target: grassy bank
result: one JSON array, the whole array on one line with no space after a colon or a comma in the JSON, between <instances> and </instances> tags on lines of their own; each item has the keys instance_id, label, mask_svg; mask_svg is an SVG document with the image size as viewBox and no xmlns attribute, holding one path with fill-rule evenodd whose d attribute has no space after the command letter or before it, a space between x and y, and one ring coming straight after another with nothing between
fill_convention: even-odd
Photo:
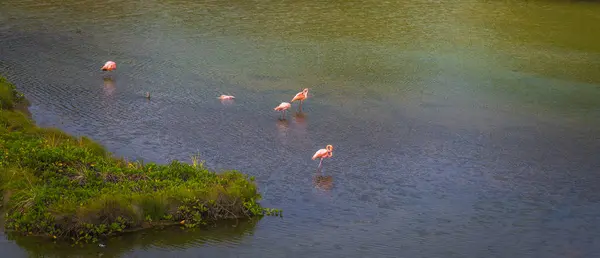
<instances>
[{"instance_id":1,"label":"grassy bank","mask_svg":"<svg viewBox=\"0 0 600 258\"><path fill-rule=\"evenodd\" d=\"M98 144L85 137L75 138L55 128L40 128L23 112L18 110L25 102L25 98L5 79L0 78L0 189L6 214L5 228L27 234L43 235L53 238L62 238L76 241L95 241L99 238L141 228L178 223L190 227L200 225L212 220L279 214L276 210L262 208L256 201L261 198L252 179L236 171L229 171L218 174L207 170L194 158L192 165L175 161L165 165L151 163L129 162L123 159L114 157Z\"/></svg>"}]
</instances>

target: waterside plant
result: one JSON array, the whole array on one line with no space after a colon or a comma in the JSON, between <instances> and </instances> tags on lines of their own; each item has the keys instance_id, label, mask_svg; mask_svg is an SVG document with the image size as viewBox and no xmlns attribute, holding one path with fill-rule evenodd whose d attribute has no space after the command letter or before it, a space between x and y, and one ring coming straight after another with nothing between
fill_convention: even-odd
<instances>
[{"instance_id":1,"label":"waterside plant","mask_svg":"<svg viewBox=\"0 0 600 258\"><path fill-rule=\"evenodd\" d=\"M94 242L101 238L129 231L161 225L176 224L193 227L215 220L270 215L281 215L281 211L262 207L257 202L261 198L253 179L237 171L218 173L207 170L195 156L191 165L176 160L166 165L152 163L132 162L113 156L97 143L85 137L74 137L54 128L40 128L23 112L18 110L18 105L26 101L11 83L0 77L0 189L3 209L6 217L5 228L19 233L45 236L55 239L67 239L76 242Z\"/></svg>"}]
</instances>

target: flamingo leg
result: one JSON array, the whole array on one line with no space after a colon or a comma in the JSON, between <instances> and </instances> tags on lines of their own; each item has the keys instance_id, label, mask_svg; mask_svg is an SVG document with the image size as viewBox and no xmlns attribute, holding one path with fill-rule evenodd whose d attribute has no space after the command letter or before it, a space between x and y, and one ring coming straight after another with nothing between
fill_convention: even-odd
<instances>
[{"instance_id":1,"label":"flamingo leg","mask_svg":"<svg viewBox=\"0 0 600 258\"><path fill-rule=\"evenodd\" d=\"M321 157L320 162L318 166L319 170L322 166L323 157L322 159Z\"/></svg>"}]
</instances>

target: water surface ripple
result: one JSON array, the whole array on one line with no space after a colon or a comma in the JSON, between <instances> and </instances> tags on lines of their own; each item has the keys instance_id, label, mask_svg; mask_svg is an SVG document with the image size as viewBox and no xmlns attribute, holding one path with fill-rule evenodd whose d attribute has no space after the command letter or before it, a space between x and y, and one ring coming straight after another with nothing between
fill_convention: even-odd
<instances>
[{"instance_id":1,"label":"water surface ripple","mask_svg":"<svg viewBox=\"0 0 600 258\"><path fill-rule=\"evenodd\" d=\"M107 242L105 247L73 247L0 233L0 247L7 256L106 257L499 257L600 257L600 158L600 35L600 4L589 2L546 1L508 2L472 1L457 2L422 1L305 2L285 1L32 1L4 0L0 12L0 73L10 79L32 102L31 112L39 125L58 127L76 135L86 135L104 144L113 154L163 163L173 159L188 161L196 153L214 170L236 169L256 177L265 206L284 209L284 217L220 223L201 230L164 229L128 235ZM283 122L272 108L307 86L311 91L302 113L291 112ZM334 158L325 161L320 174L310 156L328 143L335 145ZM109 75L99 70L106 60L116 60L119 70ZM215 98L223 93L237 96L233 103L223 104ZM150 91L152 99L143 98Z\"/></svg>"}]
</instances>

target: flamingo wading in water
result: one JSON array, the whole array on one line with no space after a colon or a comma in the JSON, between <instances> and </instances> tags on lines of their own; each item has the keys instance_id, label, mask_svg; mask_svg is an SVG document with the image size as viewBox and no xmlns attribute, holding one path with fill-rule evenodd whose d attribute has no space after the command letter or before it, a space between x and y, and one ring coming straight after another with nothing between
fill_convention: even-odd
<instances>
[{"instance_id":1,"label":"flamingo wading in water","mask_svg":"<svg viewBox=\"0 0 600 258\"><path fill-rule=\"evenodd\" d=\"M300 112L302 109L302 104L304 100L308 98L308 88L305 88L300 92L295 95L291 101L292 104L295 101L300 101L299 108Z\"/></svg>"},{"instance_id":2,"label":"flamingo wading in water","mask_svg":"<svg viewBox=\"0 0 600 258\"><path fill-rule=\"evenodd\" d=\"M282 115L281 119L283 120L285 118L285 114L286 110L290 108L291 106L291 104L287 102L282 102L280 105L274 108L275 111L279 111L282 112Z\"/></svg>"},{"instance_id":3,"label":"flamingo wading in water","mask_svg":"<svg viewBox=\"0 0 600 258\"><path fill-rule=\"evenodd\" d=\"M116 63L112 61L107 61L101 69L104 71L111 71L116 70Z\"/></svg>"},{"instance_id":4,"label":"flamingo wading in water","mask_svg":"<svg viewBox=\"0 0 600 258\"><path fill-rule=\"evenodd\" d=\"M318 168L321 168L323 159L326 158L330 158L334 155L332 153L334 148L333 147L332 145L327 145L325 149L321 149L319 150L313 155L312 160L314 160L318 158L320 158L320 162Z\"/></svg>"}]
</instances>

